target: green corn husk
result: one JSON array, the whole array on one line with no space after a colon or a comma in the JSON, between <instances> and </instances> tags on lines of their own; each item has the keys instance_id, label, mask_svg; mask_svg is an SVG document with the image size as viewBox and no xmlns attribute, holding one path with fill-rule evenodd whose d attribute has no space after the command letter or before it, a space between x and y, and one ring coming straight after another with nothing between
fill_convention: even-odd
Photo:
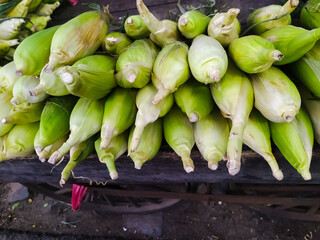
<instances>
[{"instance_id":1,"label":"green corn husk","mask_svg":"<svg viewBox=\"0 0 320 240\"><path fill-rule=\"evenodd\" d=\"M49 16L39 16L35 14L29 14L28 13L27 18L29 18L30 22L29 22L24 26L27 28L33 33L40 31L46 28L46 27L48 23L51 19L51 17Z\"/></svg>"},{"instance_id":2,"label":"green corn husk","mask_svg":"<svg viewBox=\"0 0 320 240\"><path fill-rule=\"evenodd\" d=\"M126 33L130 38L134 39L138 39L147 38L150 34L150 32L147 26L144 21L140 15L132 15L127 18L124 24L124 28Z\"/></svg>"},{"instance_id":3,"label":"green corn husk","mask_svg":"<svg viewBox=\"0 0 320 240\"><path fill-rule=\"evenodd\" d=\"M32 12L36 10L34 9L38 9L36 8L41 4L42 0L32 0L31 4L28 6L28 12Z\"/></svg>"},{"instance_id":4,"label":"green corn husk","mask_svg":"<svg viewBox=\"0 0 320 240\"><path fill-rule=\"evenodd\" d=\"M174 97L175 101L180 108L188 117L190 122L195 122L202 118L207 116L213 109L214 105L211 94L210 89L206 86L193 79L190 79L185 83L174 93Z\"/></svg>"},{"instance_id":5,"label":"green corn husk","mask_svg":"<svg viewBox=\"0 0 320 240\"><path fill-rule=\"evenodd\" d=\"M291 24L291 18L290 14L294 11L299 4L299 0L288 0L283 6L279 5L270 5L257 9L250 14L247 21L247 26L252 27L251 31L255 34L259 35L266 31L284 26ZM276 20L270 20L274 18ZM268 22L262 22L266 20Z\"/></svg>"},{"instance_id":6,"label":"green corn husk","mask_svg":"<svg viewBox=\"0 0 320 240\"><path fill-rule=\"evenodd\" d=\"M136 105L138 109L136 116L135 123L135 128L133 134L131 143L129 145L129 149L128 153L129 155L137 149L139 145L141 138L146 127L151 123L155 122L158 118L162 117L168 113L173 105L174 99L172 94L169 94L165 99L161 100L159 104L155 105L151 102L154 95L157 91L153 85L149 83L148 85L138 91L136 98Z\"/></svg>"},{"instance_id":7,"label":"green corn husk","mask_svg":"<svg viewBox=\"0 0 320 240\"><path fill-rule=\"evenodd\" d=\"M293 120L299 111L301 104L301 100L300 95L296 87L292 81L279 69L275 67L272 67L267 70L261 73L253 74L249 76L254 90L255 100L254 106L261 112L264 117L271 121L276 122L289 122Z\"/></svg>"},{"instance_id":8,"label":"green corn husk","mask_svg":"<svg viewBox=\"0 0 320 240\"><path fill-rule=\"evenodd\" d=\"M228 70L220 82L211 85L211 92L214 100L220 109L225 118L230 118L232 122L227 149L227 158L228 162L227 164L228 170L231 175L235 175L240 171L241 163L242 145L244 129L253 106L253 89L251 83L244 73L239 70L229 58Z\"/></svg>"},{"instance_id":9,"label":"green corn husk","mask_svg":"<svg viewBox=\"0 0 320 240\"><path fill-rule=\"evenodd\" d=\"M0 38L0 59L4 57L10 50L11 47L14 46L18 45L19 44L19 40L18 39L8 40L1 40Z\"/></svg>"},{"instance_id":10,"label":"green corn husk","mask_svg":"<svg viewBox=\"0 0 320 240\"><path fill-rule=\"evenodd\" d=\"M317 42L312 49L307 52L306 54L296 61L290 64L288 68L288 72L289 72L311 92L312 92L315 96L320 97L320 42Z\"/></svg>"},{"instance_id":11,"label":"green corn husk","mask_svg":"<svg viewBox=\"0 0 320 240\"><path fill-rule=\"evenodd\" d=\"M4 143L2 152L0 154L0 161L7 160L19 157L25 157L33 153L34 151L33 145L34 139L38 130L39 126L39 122L36 122L27 124L19 125L15 125L10 131L4 138Z\"/></svg>"},{"instance_id":12,"label":"green corn husk","mask_svg":"<svg viewBox=\"0 0 320 240\"><path fill-rule=\"evenodd\" d=\"M6 117L2 118L1 122L5 124L26 124L39 121L43 109L45 105L45 101L41 101L43 102L34 103L30 103L24 102L18 105L13 107L10 112Z\"/></svg>"},{"instance_id":13,"label":"green corn husk","mask_svg":"<svg viewBox=\"0 0 320 240\"><path fill-rule=\"evenodd\" d=\"M179 86L186 82L191 76L188 63L188 47L185 43L179 42L174 42L163 47L157 56L154 63L153 68L152 81L154 85L158 90L153 99L152 98L152 103L156 105L163 99L171 93L177 90Z\"/></svg>"},{"instance_id":14,"label":"green corn husk","mask_svg":"<svg viewBox=\"0 0 320 240\"><path fill-rule=\"evenodd\" d=\"M189 173L194 171L194 166L193 161L190 156L191 155L191 151L195 143L193 125L189 120L188 122L188 118L176 105L164 116L163 123L164 136L166 141L173 150L180 156L183 163L183 167L186 172Z\"/></svg>"},{"instance_id":15,"label":"green corn husk","mask_svg":"<svg viewBox=\"0 0 320 240\"><path fill-rule=\"evenodd\" d=\"M262 72L266 70L272 66L277 60L277 62L284 58L283 53L276 49L274 45L260 36L252 35L247 36L243 37L233 40L229 46L228 52L229 56L233 59L236 65L243 71L250 74Z\"/></svg>"},{"instance_id":16,"label":"green corn husk","mask_svg":"<svg viewBox=\"0 0 320 240\"><path fill-rule=\"evenodd\" d=\"M278 49L284 56L282 60L274 63L274 65L282 65L290 63L296 61L309 51L320 38L320 28L312 30L308 30L295 26L289 25L274 29L265 32L260 36L273 43L276 49Z\"/></svg>"},{"instance_id":17,"label":"green corn husk","mask_svg":"<svg viewBox=\"0 0 320 240\"><path fill-rule=\"evenodd\" d=\"M70 150L70 158L67 164L64 168L61 173L61 178L58 184L62 187L66 182L69 178L71 173L76 166L84 160L91 154L94 153L94 144L97 137L96 134L88 139L73 146Z\"/></svg>"},{"instance_id":18,"label":"green corn husk","mask_svg":"<svg viewBox=\"0 0 320 240\"><path fill-rule=\"evenodd\" d=\"M49 97L49 95L45 93L40 94L36 96L30 96L29 91L35 88L39 83L39 78L35 76L30 75L26 75L19 78L14 85L12 93L13 97L10 102L14 105L18 105L24 102L31 103L35 103L43 101L47 98Z\"/></svg>"},{"instance_id":19,"label":"green corn husk","mask_svg":"<svg viewBox=\"0 0 320 240\"><path fill-rule=\"evenodd\" d=\"M161 118L149 124L145 127L140 139L140 143L136 150L135 151L130 153L130 157L133 161L136 169L141 169L142 165L147 161L151 160L157 154L160 149L162 140L162 120ZM131 128L128 141L128 146L133 140L133 136L135 128L134 124Z\"/></svg>"},{"instance_id":20,"label":"green corn husk","mask_svg":"<svg viewBox=\"0 0 320 240\"><path fill-rule=\"evenodd\" d=\"M320 26L320 9L319 0L309 0L303 7L301 10L300 15L300 25L305 28L310 29L319 28Z\"/></svg>"},{"instance_id":21,"label":"green corn husk","mask_svg":"<svg viewBox=\"0 0 320 240\"><path fill-rule=\"evenodd\" d=\"M92 55L98 49L106 34L108 29L108 24L110 21L110 16L108 12L87 11L77 16L65 23L57 30L52 39L49 60L48 64L44 67L44 71L51 72L60 66L73 64L78 60L86 56Z\"/></svg>"},{"instance_id":22,"label":"green corn husk","mask_svg":"<svg viewBox=\"0 0 320 240\"><path fill-rule=\"evenodd\" d=\"M112 180L114 180L118 178L118 173L116 169L115 164L114 162L122 155L127 151L128 147L128 137L129 131L127 131L123 133L114 137L111 141L107 148L106 148L102 150L100 148L101 142L101 138L98 139L95 143L95 149L99 158L100 162L106 164L107 168L108 168L109 174Z\"/></svg>"},{"instance_id":23,"label":"green corn husk","mask_svg":"<svg viewBox=\"0 0 320 240\"><path fill-rule=\"evenodd\" d=\"M19 33L21 26L25 21L23 19L19 18L12 18L1 22L0 23L0 39L5 40L11 40L17 37Z\"/></svg>"},{"instance_id":24,"label":"green corn husk","mask_svg":"<svg viewBox=\"0 0 320 240\"><path fill-rule=\"evenodd\" d=\"M113 138L127 130L133 124L136 117L137 109L135 101L136 99L136 93L133 89L116 88L110 95L105 102L103 119L102 123L101 134L101 142L100 149L105 149L109 145Z\"/></svg>"},{"instance_id":25,"label":"green corn husk","mask_svg":"<svg viewBox=\"0 0 320 240\"><path fill-rule=\"evenodd\" d=\"M26 17L28 13L29 7L32 3L35 0L22 0L13 8L8 12L4 15L7 17Z\"/></svg>"},{"instance_id":26,"label":"green corn husk","mask_svg":"<svg viewBox=\"0 0 320 240\"><path fill-rule=\"evenodd\" d=\"M72 146L84 141L100 131L101 127L102 120L103 114L104 100L95 100L80 98L77 102L72 111L70 117L70 134L68 140L55 152L51 155L48 161L49 163L54 164L61 159L62 159L65 154L70 150Z\"/></svg>"},{"instance_id":27,"label":"green corn husk","mask_svg":"<svg viewBox=\"0 0 320 240\"><path fill-rule=\"evenodd\" d=\"M203 157L208 163L208 168L215 171L218 167L218 162L222 160L227 151L227 147L229 135L229 127L227 119L224 118L219 111L215 110L210 114L196 122L195 121L194 128L195 142L198 149Z\"/></svg>"},{"instance_id":28,"label":"green corn husk","mask_svg":"<svg viewBox=\"0 0 320 240\"><path fill-rule=\"evenodd\" d=\"M117 84L114 76L114 72L116 63L116 59L110 56L102 55L91 55L86 57L79 60L71 66L67 66L59 68L58 74L60 78L64 83L69 92L74 95L80 97L92 99L100 99L106 96Z\"/></svg>"},{"instance_id":29,"label":"green corn husk","mask_svg":"<svg viewBox=\"0 0 320 240\"><path fill-rule=\"evenodd\" d=\"M4 59L5 59L10 62L13 61L13 57L15 50L15 48L14 47L10 47L9 51L8 51L4 57Z\"/></svg>"},{"instance_id":30,"label":"green corn husk","mask_svg":"<svg viewBox=\"0 0 320 240\"><path fill-rule=\"evenodd\" d=\"M17 48L14 54L14 61L17 69L17 74L21 75L39 75L42 69L48 61L50 52L50 48L52 39L59 26L54 26L31 35L22 41Z\"/></svg>"},{"instance_id":31,"label":"green corn husk","mask_svg":"<svg viewBox=\"0 0 320 240\"><path fill-rule=\"evenodd\" d=\"M121 52L132 43L132 41L126 34L118 32L114 32L107 34L101 44L102 49L108 53L114 55L120 55Z\"/></svg>"},{"instance_id":32,"label":"green corn husk","mask_svg":"<svg viewBox=\"0 0 320 240\"><path fill-rule=\"evenodd\" d=\"M201 34L205 34L207 30L208 25L211 19L211 18L207 16L199 11L195 10L191 10L193 11L188 11L182 14L180 17L178 21L178 28L182 35L188 39L192 39L196 37Z\"/></svg>"},{"instance_id":33,"label":"green corn husk","mask_svg":"<svg viewBox=\"0 0 320 240\"><path fill-rule=\"evenodd\" d=\"M41 152L45 148L55 143L69 132L69 122L71 113L78 99L76 97L69 95L71 96L57 97L52 97L48 99L42 112L40 119L39 136L36 143L34 145L36 152Z\"/></svg>"},{"instance_id":34,"label":"green corn husk","mask_svg":"<svg viewBox=\"0 0 320 240\"><path fill-rule=\"evenodd\" d=\"M253 109L250 114L248 121L244 130L243 139L243 143L263 157L269 165L272 171L274 177L279 181L283 179L283 174L279 167L277 162L272 152L270 135L270 131L269 127L268 120L263 117L257 109Z\"/></svg>"},{"instance_id":35,"label":"green corn husk","mask_svg":"<svg viewBox=\"0 0 320 240\"><path fill-rule=\"evenodd\" d=\"M309 170L312 156L313 141L313 132L312 125L310 119L305 110L302 107L299 112L293 121L284 123L276 123L270 122L270 126L272 139L280 151L290 164L300 173L304 180L311 180L311 175Z\"/></svg>"},{"instance_id":36,"label":"green corn husk","mask_svg":"<svg viewBox=\"0 0 320 240\"><path fill-rule=\"evenodd\" d=\"M20 77L16 75L16 71L17 71L14 61L12 61L4 65L0 70L0 90L4 92L12 93L13 87L15 83L19 78Z\"/></svg>"},{"instance_id":37,"label":"green corn husk","mask_svg":"<svg viewBox=\"0 0 320 240\"><path fill-rule=\"evenodd\" d=\"M154 43L160 47L162 47L165 45L179 40L179 33L177 23L170 20L165 20L159 21L148 9L145 5L142 0L136 0L136 5L140 15L144 21L151 33L150 38Z\"/></svg>"},{"instance_id":38,"label":"green corn husk","mask_svg":"<svg viewBox=\"0 0 320 240\"><path fill-rule=\"evenodd\" d=\"M188 55L188 60L192 74L196 80L202 83L206 84L220 81L227 69L228 61L227 54L222 45L218 41L211 37L203 35L198 35L193 41L190 47Z\"/></svg>"},{"instance_id":39,"label":"green corn husk","mask_svg":"<svg viewBox=\"0 0 320 240\"><path fill-rule=\"evenodd\" d=\"M232 8L227 11L228 12L220 13L216 14L211 20L208 26L208 35L214 38L220 42L222 46L227 47L232 41L233 40L239 38L240 30L241 32L241 27L240 23L237 18L238 15L240 11L240 9L236 8Z\"/></svg>"},{"instance_id":40,"label":"green corn husk","mask_svg":"<svg viewBox=\"0 0 320 240\"><path fill-rule=\"evenodd\" d=\"M52 15L53 11L59 7L61 5L59 1L56 2L51 4L44 3L40 3L40 5L35 9L34 13L40 16L48 16Z\"/></svg>"},{"instance_id":41,"label":"green corn husk","mask_svg":"<svg viewBox=\"0 0 320 240\"><path fill-rule=\"evenodd\" d=\"M0 94L0 104L1 108L0 115L0 119L2 119L8 115L13 107L10 101L12 97L12 96L10 93L2 92ZM3 124L1 121L0 126L0 135L1 137L8 133L12 128L15 125L13 124Z\"/></svg>"},{"instance_id":42,"label":"green corn husk","mask_svg":"<svg viewBox=\"0 0 320 240\"><path fill-rule=\"evenodd\" d=\"M117 74L115 75L118 85L125 88L141 88L145 86L150 80L153 65L155 61L158 51L157 47L153 44L151 40L147 39L139 39L141 40L136 40L124 50L121 53L117 61L116 68Z\"/></svg>"}]
</instances>

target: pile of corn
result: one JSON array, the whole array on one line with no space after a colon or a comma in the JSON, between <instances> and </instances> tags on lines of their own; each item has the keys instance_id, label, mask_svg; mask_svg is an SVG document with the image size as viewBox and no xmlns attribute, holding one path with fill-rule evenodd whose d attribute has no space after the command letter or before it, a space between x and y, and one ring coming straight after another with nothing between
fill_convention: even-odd
<instances>
[{"instance_id":1,"label":"pile of corn","mask_svg":"<svg viewBox=\"0 0 320 240\"><path fill-rule=\"evenodd\" d=\"M229 173L233 176L240 171L242 147L243 143L261 155L268 163L275 178L282 181L283 175L271 150L271 139L290 163L306 181L311 179L310 168L314 138L320 143L320 41L320 25L318 9L319 1L310 0L301 11L301 24L304 28L291 25L290 13L297 7L300 1L290 0L282 6L272 5L255 10L248 18L249 35L239 37L240 25L237 16L240 10L234 8L217 14L212 18L194 10L183 13L178 22L167 20L160 21L150 12L141 0L136 0L137 8L140 14L128 17L125 22L125 33L114 32L106 34L111 17L107 11L89 11L81 14L62 25L49 28L36 33L23 40L13 53L13 60L0 69L1 139L1 160L27 156L35 151L41 161L56 164L69 152L70 160L61 174L60 185L66 182L75 166L95 151L100 161L107 166L112 180L118 177L114 161L126 152L131 159L136 169L140 169L145 162L155 157L161 146L163 135L168 145L180 156L186 173L194 171L194 164L190 154L195 144L211 170L217 169L219 161L226 160Z\"/></svg>"}]
</instances>

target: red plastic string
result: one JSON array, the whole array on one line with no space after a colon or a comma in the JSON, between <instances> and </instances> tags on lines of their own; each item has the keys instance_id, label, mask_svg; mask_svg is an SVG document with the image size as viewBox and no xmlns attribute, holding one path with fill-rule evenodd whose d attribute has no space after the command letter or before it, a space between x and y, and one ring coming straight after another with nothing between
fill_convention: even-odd
<instances>
[{"instance_id":1,"label":"red plastic string","mask_svg":"<svg viewBox=\"0 0 320 240\"><path fill-rule=\"evenodd\" d=\"M78 4L78 0L68 0L71 6L76 6Z\"/></svg>"},{"instance_id":2,"label":"red plastic string","mask_svg":"<svg viewBox=\"0 0 320 240\"><path fill-rule=\"evenodd\" d=\"M75 211L79 209L81 204L81 201L84 196L87 189L88 188L81 185L73 184L72 189L72 195L71 202L72 210Z\"/></svg>"}]
</instances>

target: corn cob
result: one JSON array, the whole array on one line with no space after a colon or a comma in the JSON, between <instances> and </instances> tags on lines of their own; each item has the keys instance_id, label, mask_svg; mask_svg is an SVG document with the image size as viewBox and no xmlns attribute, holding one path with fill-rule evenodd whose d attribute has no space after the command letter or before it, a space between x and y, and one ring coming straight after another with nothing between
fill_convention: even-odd
<instances>
[{"instance_id":1,"label":"corn cob","mask_svg":"<svg viewBox=\"0 0 320 240\"><path fill-rule=\"evenodd\" d=\"M27 28L33 33L37 32L46 28L47 24L51 19L51 17L49 16L39 16L35 14L29 14L28 13L27 18L29 18L30 22L29 22L24 26Z\"/></svg>"},{"instance_id":2,"label":"corn cob","mask_svg":"<svg viewBox=\"0 0 320 240\"><path fill-rule=\"evenodd\" d=\"M32 3L35 0L22 0L12 9L8 12L7 12L5 16L8 17L26 17L28 13L29 7Z\"/></svg>"},{"instance_id":3,"label":"corn cob","mask_svg":"<svg viewBox=\"0 0 320 240\"><path fill-rule=\"evenodd\" d=\"M2 119L8 115L13 107L10 101L12 97L13 96L9 93L3 92L1 93L0 94L0 104L1 108L0 115L0 119ZM3 124L1 121L0 126L0 135L1 137L8 133L12 128L15 125L13 124Z\"/></svg>"},{"instance_id":4,"label":"corn cob","mask_svg":"<svg viewBox=\"0 0 320 240\"><path fill-rule=\"evenodd\" d=\"M17 69L16 68L15 63L12 61L4 65L0 70L0 90L5 92L12 93L13 87L15 83L19 78L20 77L15 74Z\"/></svg>"},{"instance_id":5,"label":"corn cob","mask_svg":"<svg viewBox=\"0 0 320 240\"><path fill-rule=\"evenodd\" d=\"M127 18L124 24L124 28L126 33L130 38L135 39L147 38L149 36L150 32L144 21L140 15L132 15Z\"/></svg>"},{"instance_id":6,"label":"corn cob","mask_svg":"<svg viewBox=\"0 0 320 240\"><path fill-rule=\"evenodd\" d=\"M209 23L211 19L211 18L207 16L199 11L195 10L191 10L193 11L188 11L182 14L179 19L178 22L178 28L183 36L189 39L192 39L201 34L205 34Z\"/></svg>"},{"instance_id":7,"label":"corn cob","mask_svg":"<svg viewBox=\"0 0 320 240\"><path fill-rule=\"evenodd\" d=\"M300 15L300 23L302 26L303 27L308 29L312 29L320 27L320 21L319 0L309 0L303 7L301 10Z\"/></svg>"},{"instance_id":8,"label":"corn cob","mask_svg":"<svg viewBox=\"0 0 320 240\"><path fill-rule=\"evenodd\" d=\"M126 34L118 32L114 32L107 34L101 44L102 49L110 54L115 55L120 55L121 52L132 43L132 41Z\"/></svg>"},{"instance_id":9,"label":"corn cob","mask_svg":"<svg viewBox=\"0 0 320 240\"><path fill-rule=\"evenodd\" d=\"M56 2L51 4L44 3L40 3L38 7L35 9L34 13L40 16L48 16L52 15L53 11L61 5L59 1Z\"/></svg>"},{"instance_id":10,"label":"corn cob","mask_svg":"<svg viewBox=\"0 0 320 240\"><path fill-rule=\"evenodd\" d=\"M19 18L12 18L1 22L0 23L0 39L5 40L10 40L15 38L18 36L21 26L25 21L23 19Z\"/></svg>"}]
</instances>

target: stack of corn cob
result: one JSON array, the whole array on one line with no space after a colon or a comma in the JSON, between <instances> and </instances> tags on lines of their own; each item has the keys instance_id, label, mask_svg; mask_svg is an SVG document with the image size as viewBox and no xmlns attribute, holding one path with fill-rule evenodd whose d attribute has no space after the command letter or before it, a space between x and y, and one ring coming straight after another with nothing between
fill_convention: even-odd
<instances>
[{"instance_id":1,"label":"stack of corn cob","mask_svg":"<svg viewBox=\"0 0 320 240\"><path fill-rule=\"evenodd\" d=\"M239 37L240 24L237 18L240 9L232 8L211 18L196 10L185 12L177 23L169 20L160 21L150 12L141 0L136 0L137 8L140 14L128 17L124 24L125 33L117 32L108 33L108 24L112 18L107 9L82 13L61 26L52 27L29 36L18 46L11 61L0 69L1 107L1 160L25 156L35 151L41 161L56 164L69 152L70 160L61 174L61 185L66 182L75 166L95 151L100 161L107 166L111 179L119 178L114 161L126 152L139 170L145 162L154 158L161 146L163 134L167 143L181 158L183 167L188 174L196 168L190 156L195 144L211 170L216 170L221 160L226 159L229 173L233 176L240 171L242 147L243 143L261 155L268 163L275 178L280 181L284 177L272 153L271 139L290 163L306 181L311 179L310 168L314 137L320 143L320 100L320 71L320 21L308 26L311 30L291 25L290 13L297 7L300 1L290 0L282 6L273 4L256 10L247 18L251 35ZM313 14L318 15L310 10L320 2L310 0L301 13L301 25Z\"/></svg>"}]
</instances>

